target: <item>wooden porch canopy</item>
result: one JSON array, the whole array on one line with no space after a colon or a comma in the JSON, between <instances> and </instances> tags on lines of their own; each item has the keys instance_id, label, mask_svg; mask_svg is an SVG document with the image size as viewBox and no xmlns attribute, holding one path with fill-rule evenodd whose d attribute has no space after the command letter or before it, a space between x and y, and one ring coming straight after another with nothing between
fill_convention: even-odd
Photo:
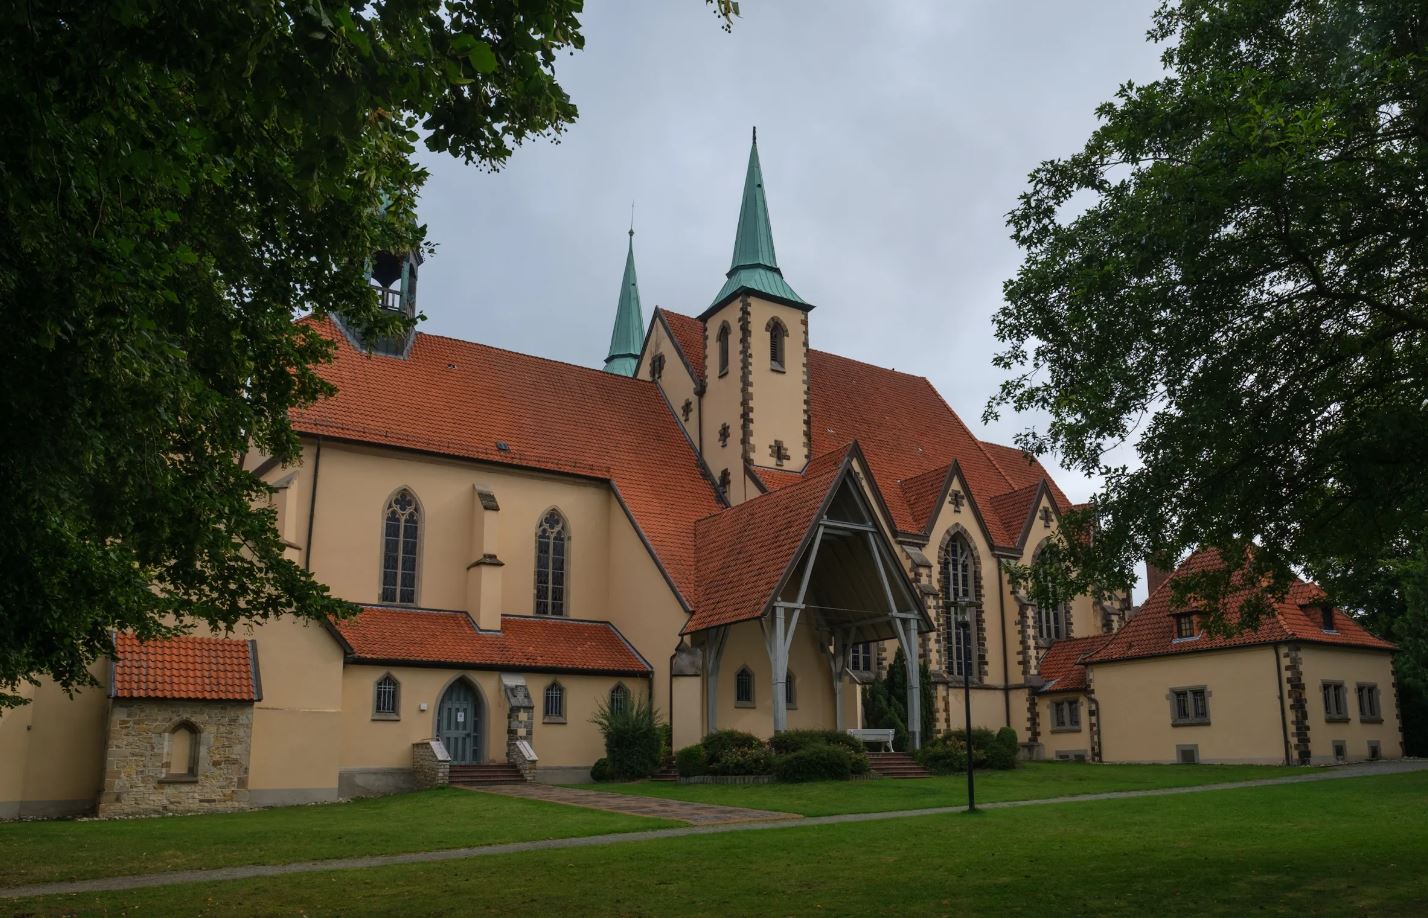
<instances>
[{"instance_id":1,"label":"wooden porch canopy","mask_svg":"<svg viewBox=\"0 0 1428 918\"><path fill-rule=\"evenodd\" d=\"M715 730L720 660L730 626L741 621L759 621L771 663L775 732L787 729L786 688L789 653L798 625L813 629L826 653L834 685L838 730L846 725L843 694L855 644L896 639L904 652L908 675L909 727L914 745L920 745L921 705L917 635L934 627L854 475L864 467L856 443L843 452L813 460L801 480L703 521L697 531L702 601L684 630L702 636L707 729Z\"/></svg>"}]
</instances>

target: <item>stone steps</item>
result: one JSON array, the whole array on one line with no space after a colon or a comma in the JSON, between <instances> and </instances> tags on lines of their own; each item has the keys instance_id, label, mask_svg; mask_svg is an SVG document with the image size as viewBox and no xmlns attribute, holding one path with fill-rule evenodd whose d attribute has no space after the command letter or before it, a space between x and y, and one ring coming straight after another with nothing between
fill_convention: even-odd
<instances>
[{"instance_id":1,"label":"stone steps","mask_svg":"<svg viewBox=\"0 0 1428 918\"><path fill-rule=\"evenodd\" d=\"M932 774L915 761L911 756L905 753L872 752L868 753L871 769L875 774L890 778L931 778Z\"/></svg>"},{"instance_id":2,"label":"stone steps","mask_svg":"<svg viewBox=\"0 0 1428 918\"><path fill-rule=\"evenodd\" d=\"M456 785L474 786L512 784L523 784L527 781L516 766L510 763L475 764L451 765L449 771L449 783Z\"/></svg>"}]
</instances>

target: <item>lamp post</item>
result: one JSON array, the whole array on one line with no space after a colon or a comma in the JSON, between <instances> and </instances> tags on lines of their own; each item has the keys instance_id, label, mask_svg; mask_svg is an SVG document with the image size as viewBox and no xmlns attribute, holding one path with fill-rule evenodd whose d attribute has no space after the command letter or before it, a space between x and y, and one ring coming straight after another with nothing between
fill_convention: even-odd
<instances>
[{"instance_id":1,"label":"lamp post","mask_svg":"<svg viewBox=\"0 0 1428 918\"><path fill-rule=\"evenodd\" d=\"M971 624L969 610L969 604L966 599L958 599L956 603L958 632L962 634L958 662L963 672L965 736L966 744L967 778L968 812L976 812L974 784L974 761L972 735L972 719L970 697L971 641Z\"/></svg>"}]
</instances>

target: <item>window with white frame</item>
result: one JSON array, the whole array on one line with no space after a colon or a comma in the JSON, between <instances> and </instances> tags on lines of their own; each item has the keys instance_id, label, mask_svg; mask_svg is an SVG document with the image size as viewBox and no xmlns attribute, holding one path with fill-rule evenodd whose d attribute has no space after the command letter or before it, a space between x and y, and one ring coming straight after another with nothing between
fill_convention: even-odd
<instances>
[{"instance_id":1,"label":"window with white frame","mask_svg":"<svg viewBox=\"0 0 1428 918\"><path fill-rule=\"evenodd\" d=\"M863 642L852 645L850 655L850 669L855 672L873 672L873 646L871 642Z\"/></svg>"}]
</instances>

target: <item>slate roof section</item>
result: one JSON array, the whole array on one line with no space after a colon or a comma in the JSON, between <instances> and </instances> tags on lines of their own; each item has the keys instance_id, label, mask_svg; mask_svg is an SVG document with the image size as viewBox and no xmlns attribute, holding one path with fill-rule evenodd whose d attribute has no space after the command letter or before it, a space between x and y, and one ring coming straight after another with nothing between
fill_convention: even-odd
<instances>
[{"instance_id":1,"label":"slate roof section","mask_svg":"<svg viewBox=\"0 0 1428 918\"><path fill-rule=\"evenodd\" d=\"M1098 634L1089 636L1058 641L1051 645L1044 653L1039 666L1038 674L1045 682L1039 691L1043 694L1074 691L1085 691L1087 687L1086 670L1083 662L1086 656L1100 649L1113 638L1114 634Z\"/></svg>"},{"instance_id":2,"label":"slate roof section","mask_svg":"<svg viewBox=\"0 0 1428 918\"><path fill-rule=\"evenodd\" d=\"M331 623L353 662L464 667L506 671L582 673L645 676L653 670L612 623L550 616L503 615L501 632L481 632L466 612L389 606L367 606L354 617Z\"/></svg>"},{"instance_id":3,"label":"slate roof section","mask_svg":"<svg viewBox=\"0 0 1428 918\"><path fill-rule=\"evenodd\" d=\"M689 603L694 591L694 522L722 507L677 419L666 406L655 383L435 335L416 333L408 356L401 358L362 354L328 321L313 326L336 342L336 359L318 371L338 389L334 395L293 414L293 427L301 433L416 450L493 463L611 481L678 593Z\"/></svg>"},{"instance_id":4,"label":"slate roof section","mask_svg":"<svg viewBox=\"0 0 1428 918\"><path fill-rule=\"evenodd\" d=\"M698 555L699 604L683 630L685 634L760 617L818 519L835 483L840 480L852 452L852 447L812 460L800 480L746 501L696 524Z\"/></svg>"},{"instance_id":5,"label":"slate roof section","mask_svg":"<svg viewBox=\"0 0 1428 918\"><path fill-rule=\"evenodd\" d=\"M1087 663L1096 664L1160 656L1211 651L1292 641L1387 651L1396 650L1395 645L1371 634L1350 616L1337 609L1333 613L1335 630L1326 632L1322 627L1322 616L1317 606L1306 611L1300 603L1315 603L1325 595L1317 585L1297 579L1286 597L1272 604L1272 608L1255 629L1226 637L1202 633L1191 639L1175 639L1175 614L1193 609L1194 603L1172 607L1171 583L1187 573L1221 568L1223 564L1218 552L1203 549L1193 554L1149 596L1140 609L1104 647L1086 658ZM1245 589L1230 594L1227 600L1227 614L1232 622L1237 619L1236 608L1251 592L1247 584Z\"/></svg>"},{"instance_id":6,"label":"slate roof section","mask_svg":"<svg viewBox=\"0 0 1428 918\"><path fill-rule=\"evenodd\" d=\"M110 698L254 702L262 699L255 641L230 638L183 636L141 641L133 633L119 632L114 637L115 661L111 673Z\"/></svg>"}]
</instances>

